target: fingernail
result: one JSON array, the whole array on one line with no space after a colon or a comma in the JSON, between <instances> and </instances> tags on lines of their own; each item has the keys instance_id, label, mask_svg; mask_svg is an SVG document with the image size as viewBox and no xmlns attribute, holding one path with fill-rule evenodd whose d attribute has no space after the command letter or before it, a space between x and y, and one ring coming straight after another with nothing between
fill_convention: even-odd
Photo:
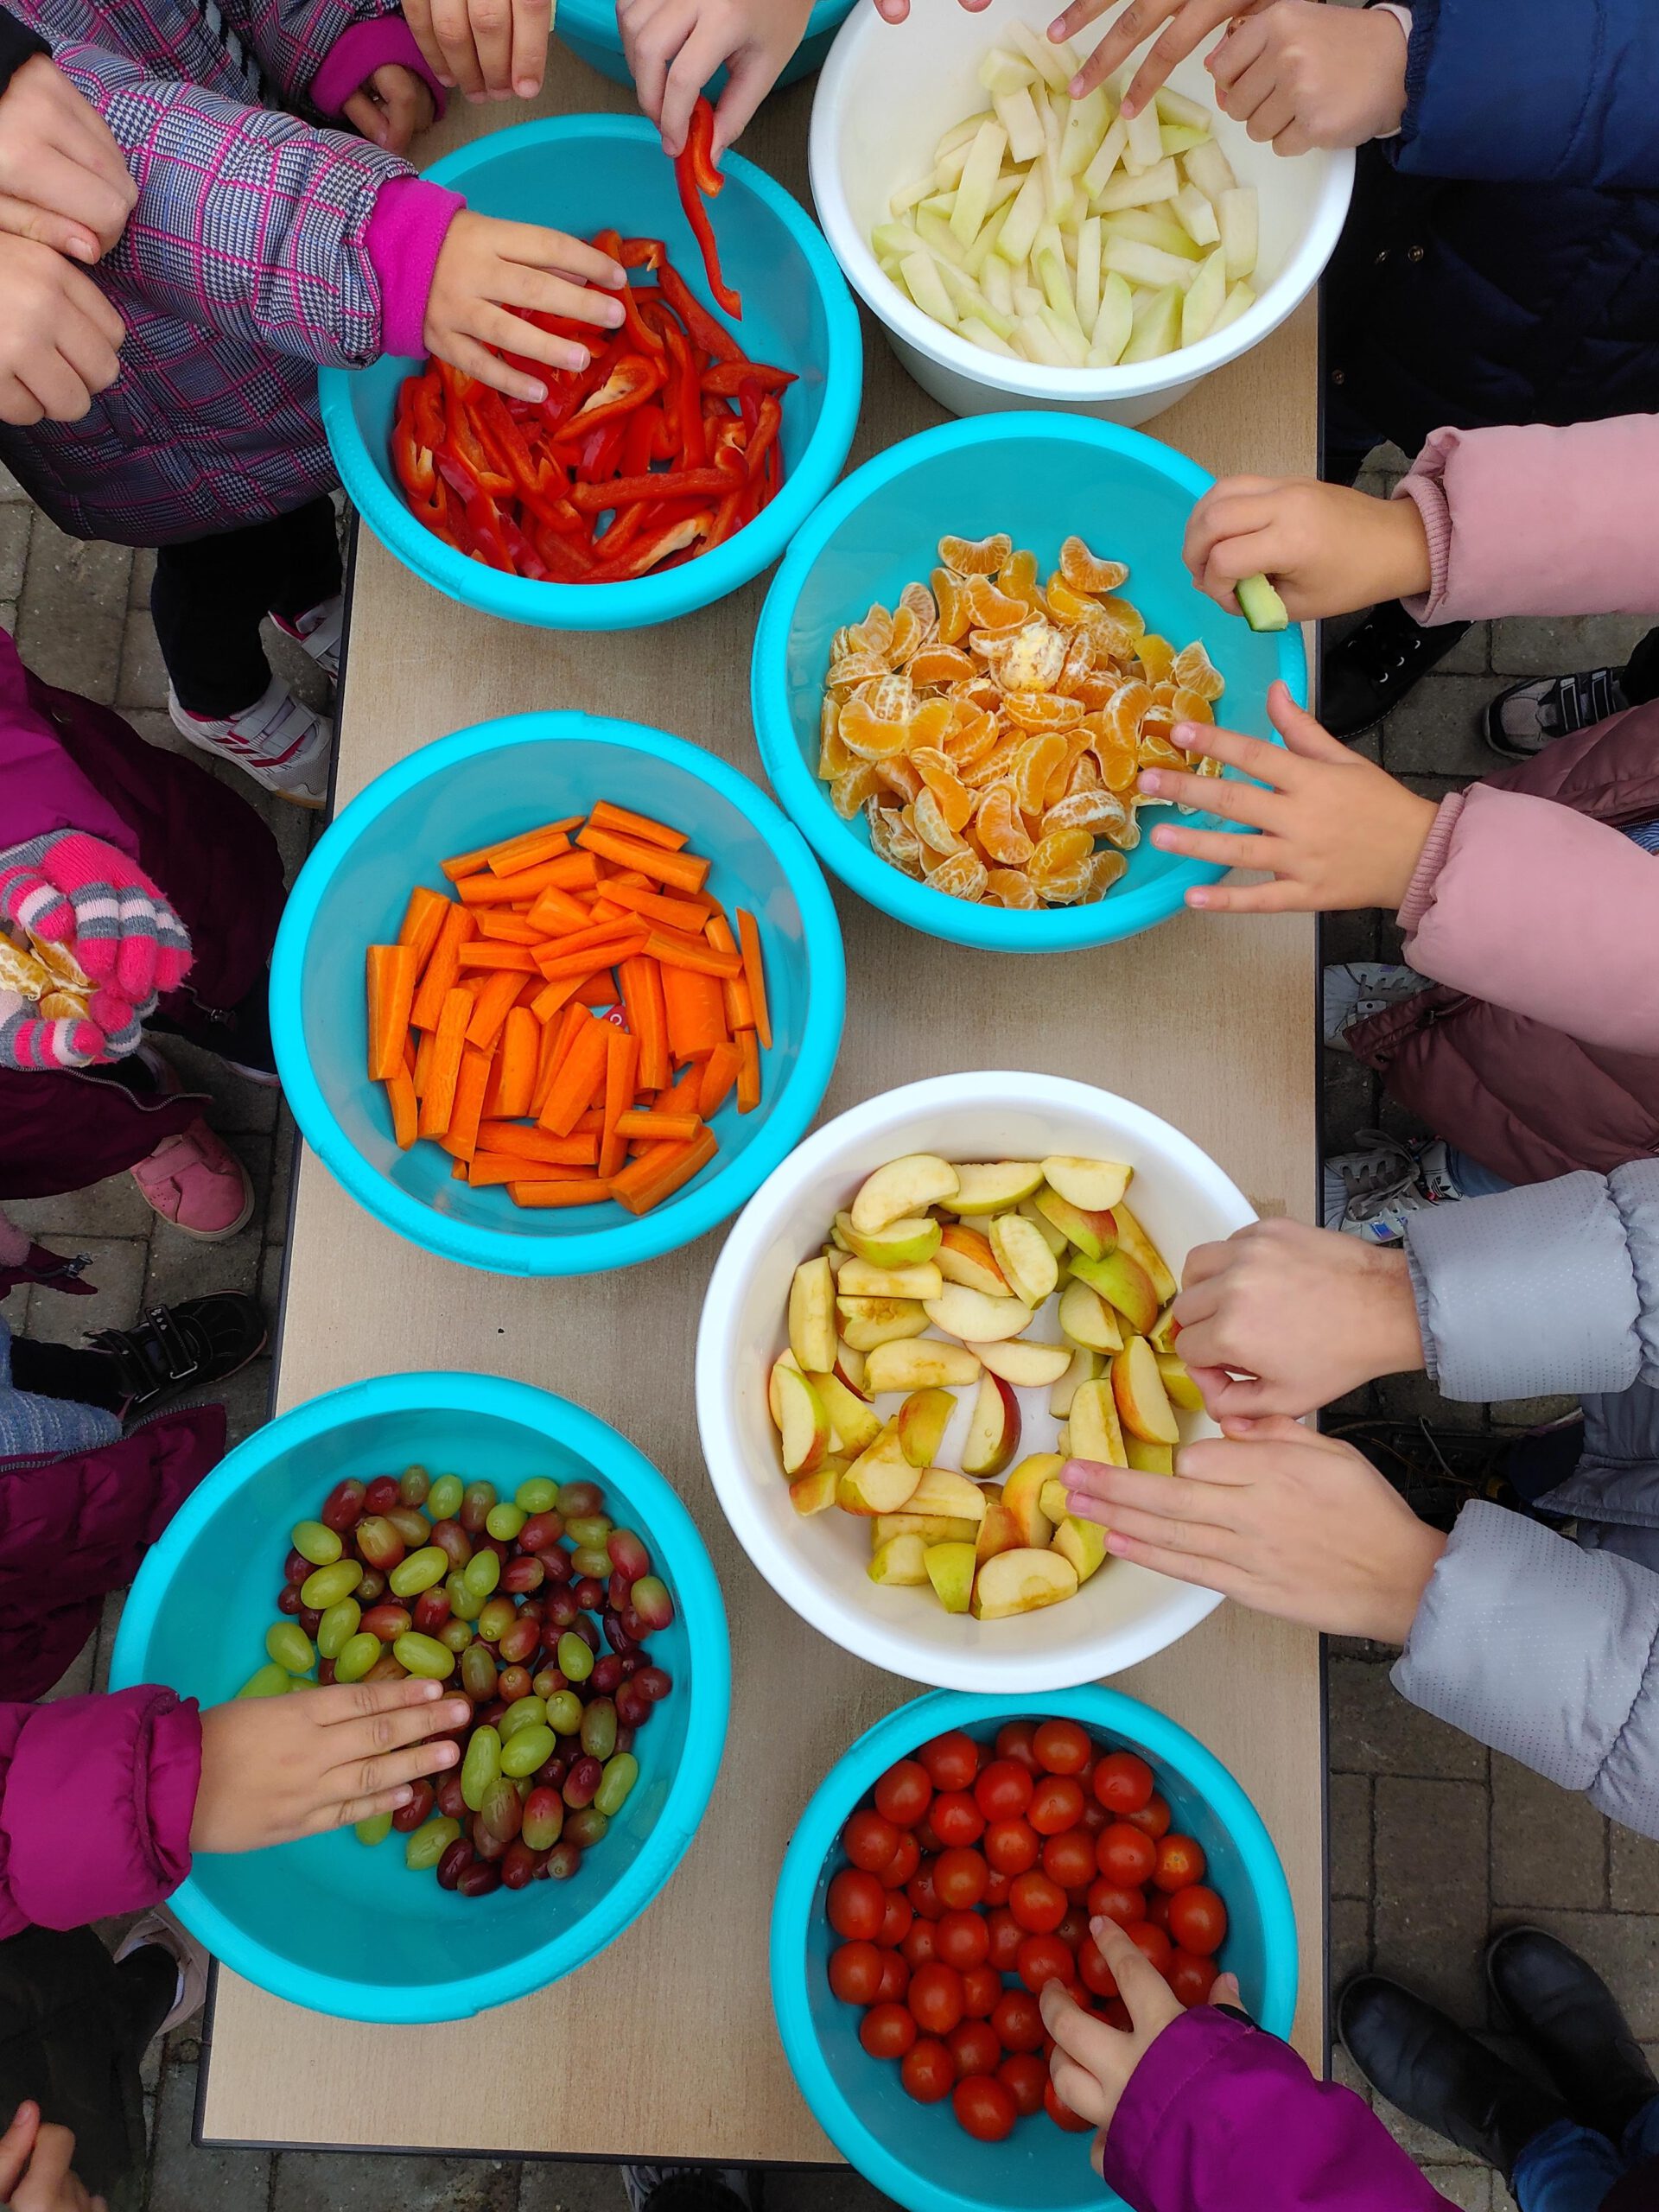
<instances>
[{"instance_id":1,"label":"fingernail","mask_svg":"<svg viewBox=\"0 0 1659 2212\"><path fill-rule=\"evenodd\" d=\"M437 80L441 86L447 89L454 90L456 81L453 76L439 72L437 75Z\"/></svg>"},{"instance_id":2,"label":"fingernail","mask_svg":"<svg viewBox=\"0 0 1659 2212\"><path fill-rule=\"evenodd\" d=\"M1106 1549L1116 1555L1122 1555L1125 1541L1113 1531L1107 1531L1104 1538Z\"/></svg>"},{"instance_id":3,"label":"fingernail","mask_svg":"<svg viewBox=\"0 0 1659 2212\"><path fill-rule=\"evenodd\" d=\"M1127 96L1121 104L1120 114L1126 120L1132 119L1139 111L1139 103Z\"/></svg>"},{"instance_id":4,"label":"fingernail","mask_svg":"<svg viewBox=\"0 0 1659 2212\"><path fill-rule=\"evenodd\" d=\"M1211 906L1212 902L1209 890L1202 887L1195 887L1186 893L1186 902L1189 906L1198 910Z\"/></svg>"},{"instance_id":5,"label":"fingernail","mask_svg":"<svg viewBox=\"0 0 1659 2212\"><path fill-rule=\"evenodd\" d=\"M531 386L527 396L531 404L539 404L544 402L548 396L547 386L537 384Z\"/></svg>"},{"instance_id":6,"label":"fingernail","mask_svg":"<svg viewBox=\"0 0 1659 2212\"><path fill-rule=\"evenodd\" d=\"M483 104L486 95L480 91L468 91L465 96L467 102L473 105Z\"/></svg>"},{"instance_id":7,"label":"fingernail","mask_svg":"<svg viewBox=\"0 0 1659 2212\"><path fill-rule=\"evenodd\" d=\"M1141 772L1138 779L1139 788L1149 796L1155 796L1161 791L1161 780L1159 772L1154 769L1147 769Z\"/></svg>"},{"instance_id":8,"label":"fingernail","mask_svg":"<svg viewBox=\"0 0 1659 2212\"><path fill-rule=\"evenodd\" d=\"M535 79L521 79L515 81L513 89L520 99L529 99L535 96L539 88Z\"/></svg>"},{"instance_id":9,"label":"fingernail","mask_svg":"<svg viewBox=\"0 0 1659 2212\"><path fill-rule=\"evenodd\" d=\"M97 259L97 250L94 243L81 238L72 238L68 250L78 259L90 264Z\"/></svg>"},{"instance_id":10,"label":"fingernail","mask_svg":"<svg viewBox=\"0 0 1659 2212\"><path fill-rule=\"evenodd\" d=\"M1075 99L1080 99L1086 96L1084 91L1081 76L1071 80L1067 88L1068 96ZM1058 36L1058 30L1051 30L1051 36Z\"/></svg>"},{"instance_id":11,"label":"fingernail","mask_svg":"<svg viewBox=\"0 0 1659 2212\"><path fill-rule=\"evenodd\" d=\"M569 365L574 371L579 372L589 366L590 356L584 349L577 348L573 351Z\"/></svg>"},{"instance_id":12,"label":"fingernail","mask_svg":"<svg viewBox=\"0 0 1659 2212\"><path fill-rule=\"evenodd\" d=\"M394 1793L394 1800L395 1807L400 1808L410 1802L413 1791L405 1784L397 1788Z\"/></svg>"}]
</instances>

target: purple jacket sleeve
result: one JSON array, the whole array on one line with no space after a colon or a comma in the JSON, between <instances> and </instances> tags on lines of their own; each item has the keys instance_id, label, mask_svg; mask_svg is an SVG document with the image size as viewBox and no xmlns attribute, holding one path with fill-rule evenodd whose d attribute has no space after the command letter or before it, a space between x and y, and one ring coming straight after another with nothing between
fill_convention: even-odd
<instances>
[{"instance_id":1,"label":"purple jacket sleeve","mask_svg":"<svg viewBox=\"0 0 1659 2212\"><path fill-rule=\"evenodd\" d=\"M1358 2097L1344 2088L1317 2081L1289 2046L1249 2024L1206 2006L1188 2012L1159 2034L1133 2074L1106 2136L1103 2177L1138 2212L1453 2212Z\"/></svg>"},{"instance_id":2,"label":"purple jacket sleeve","mask_svg":"<svg viewBox=\"0 0 1659 2212\"><path fill-rule=\"evenodd\" d=\"M46 1705L0 1705L0 1939L29 1924L63 1929L153 1905L172 1892L190 1870L189 1832L200 1771L200 1727L197 1707L163 1688L145 1685L118 1693L66 1698Z\"/></svg>"},{"instance_id":3,"label":"purple jacket sleeve","mask_svg":"<svg viewBox=\"0 0 1659 2212\"><path fill-rule=\"evenodd\" d=\"M29 698L26 672L12 639L0 630L0 853L34 837L73 827L105 840L135 860L138 847L133 831L76 766L62 746L51 723Z\"/></svg>"},{"instance_id":4,"label":"purple jacket sleeve","mask_svg":"<svg viewBox=\"0 0 1659 2212\"><path fill-rule=\"evenodd\" d=\"M433 92L438 115L443 111L442 89L429 73L401 12L401 0L221 0L222 13L253 50L270 81L286 103L307 102L323 113L335 113L376 67L397 62L421 76Z\"/></svg>"}]
</instances>

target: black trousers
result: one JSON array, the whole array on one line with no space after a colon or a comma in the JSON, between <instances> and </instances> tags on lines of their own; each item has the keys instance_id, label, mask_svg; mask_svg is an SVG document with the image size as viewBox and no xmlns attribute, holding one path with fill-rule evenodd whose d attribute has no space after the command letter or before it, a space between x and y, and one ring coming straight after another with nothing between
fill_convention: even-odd
<instances>
[{"instance_id":1,"label":"black trousers","mask_svg":"<svg viewBox=\"0 0 1659 2212\"><path fill-rule=\"evenodd\" d=\"M267 523L159 549L150 607L163 659L179 702L191 713L222 720L247 709L262 697L272 675L258 633L267 613L291 622L340 591L343 575L330 500L321 497L302 508Z\"/></svg>"},{"instance_id":2,"label":"black trousers","mask_svg":"<svg viewBox=\"0 0 1659 2212\"><path fill-rule=\"evenodd\" d=\"M89 1348L65 1346L16 1337L11 1343L12 1377L16 1388L40 1395L119 1411L124 1402L111 1354Z\"/></svg>"}]
</instances>

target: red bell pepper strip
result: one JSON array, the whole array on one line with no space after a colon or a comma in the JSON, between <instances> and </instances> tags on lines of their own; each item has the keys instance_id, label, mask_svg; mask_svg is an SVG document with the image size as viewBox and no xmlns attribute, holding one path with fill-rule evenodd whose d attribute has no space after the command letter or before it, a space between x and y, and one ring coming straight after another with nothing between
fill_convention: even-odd
<instances>
[{"instance_id":1,"label":"red bell pepper strip","mask_svg":"<svg viewBox=\"0 0 1659 2212\"><path fill-rule=\"evenodd\" d=\"M666 370L654 360L639 353L626 351L611 365L604 382L585 399L580 408L562 427L558 435L564 440L583 436L599 426L620 419L652 397L666 383Z\"/></svg>"},{"instance_id":2,"label":"red bell pepper strip","mask_svg":"<svg viewBox=\"0 0 1659 2212\"><path fill-rule=\"evenodd\" d=\"M665 472L578 485L572 489L571 502L582 512L597 514L639 502L681 498L724 497L739 480L734 470L707 467L696 469Z\"/></svg>"},{"instance_id":3,"label":"red bell pepper strip","mask_svg":"<svg viewBox=\"0 0 1659 2212\"><path fill-rule=\"evenodd\" d=\"M683 467L700 467L708 461L708 448L702 425L702 404L696 358L688 340L671 318L664 333L671 365L671 376L664 409L672 425L672 443L664 457Z\"/></svg>"},{"instance_id":4,"label":"red bell pepper strip","mask_svg":"<svg viewBox=\"0 0 1659 2212\"><path fill-rule=\"evenodd\" d=\"M619 296L626 318L624 326L634 346L645 351L661 353L662 340L643 322L632 286L625 283ZM602 229L595 233L592 242L595 247L620 262L621 258L621 241L615 229Z\"/></svg>"},{"instance_id":5,"label":"red bell pepper strip","mask_svg":"<svg viewBox=\"0 0 1659 2212\"><path fill-rule=\"evenodd\" d=\"M722 273L714 230L703 201L716 197L725 183L713 156L714 111L706 98L700 94L692 112L686 143L674 163L676 181L683 209L700 249L710 290L720 307L741 321L742 314L741 297L726 282Z\"/></svg>"},{"instance_id":6,"label":"red bell pepper strip","mask_svg":"<svg viewBox=\"0 0 1659 2212\"><path fill-rule=\"evenodd\" d=\"M708 533L713 520L712 510L704 509L692 515L672 517L653 531L643 544L638 543L610 567L596 572L594 581L621 581L644 575L675 555L685 551Z\"/></svg>"},{"instance_id":7,"label":"red bell pepper strip","mask_svg":"<svg viewBox=\"0 0 1659 2212\"><path fill-rule=\"evenodd\" d=\"M627 269L645 268L654 272L660 269L666 258L666 247L660 239L639 237L622 240L615 257Z\"/></svg>"},{"instance_id":8,"label":"red bell pepper strip","mask_svg":"<svg viewBox=\"0 0 1659 2212\"><path fill-rule=\"evenodd\" d=\"M470 488L493 497L512 490L512 475L503 467L496 466L481 441L467 402L474 380L442 361L437 365L445 395L445 437L439 456L450 461L470 483ZM456 486L465 496L468 485L459 482Z\"/></svg>"},{"instance_id":9,"label":"red bell pepper strip","mask_svg":"<svg viewBox=\"0 0 1659 2212\"><path fill-rule=\"evenodd\" d=\"M774 396L768 395L761 401L757 427L748 443L746 458L747 476L751 483L754 481L763 461L777 436L780 424L781 412L779 404Z\"/></svg>"},{"instance_id":10,"label":"red bell pepper strip","mask_svg":"<svg viewBox=\"0 0 1659 2212\"><path fill-rule=\"evenodd\" d=\"M627 418L620 468L624 477L645 474L655 455L664 411L661 406L647 403L633 410Z\"/></svg>"},{"instance_id":11,"label":"red bell pepper strip","mask_svg":"<svg viewBox=\"0 0 1659 2212\"><path fill-rule=\"evenodd\" d=\"M736 397L745 382L761 392L779 391L798 379L794 373L763 364L744 360L736 362L718 361L702 372L700 381L703 394L715 397Z\"/></svg>"}]
</instances>

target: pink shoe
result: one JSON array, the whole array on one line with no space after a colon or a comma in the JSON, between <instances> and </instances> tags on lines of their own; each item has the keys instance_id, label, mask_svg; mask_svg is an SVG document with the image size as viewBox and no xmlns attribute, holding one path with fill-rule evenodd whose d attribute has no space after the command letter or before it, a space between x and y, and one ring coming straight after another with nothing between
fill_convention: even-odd
<instances>
[{"instance_id":1,"label":"pink shoe","mask_svg":"<svg viewBox=\"0 0 1659 2212\"><path fill-rule=\"evenodd\" d=\"M256 1200L247 1170L200 1118L183 1133L166 1138L150 1155L130 1171L148 1204L160 1217L185 1233L206 1241L224 1241L238 1234L251 1218Z\"/></svg>"}]
</instances>

